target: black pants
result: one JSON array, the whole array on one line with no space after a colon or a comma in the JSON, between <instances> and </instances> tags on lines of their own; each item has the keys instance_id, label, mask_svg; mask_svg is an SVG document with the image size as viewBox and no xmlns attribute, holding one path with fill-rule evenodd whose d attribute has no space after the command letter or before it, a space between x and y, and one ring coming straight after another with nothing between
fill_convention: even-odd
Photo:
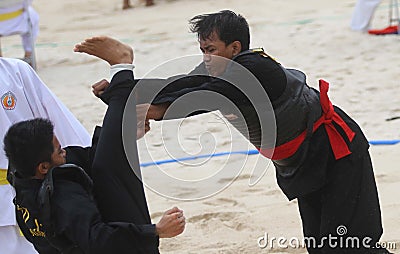
<instances>
[{"instance_id":1,"label":"black pants","mask_svg":"<svg viewBox=\"0 0 400 254\"><path fill-rule=\"evenodd\" d=\"M328 170L327 181L326 185L321 189L298 199L299 209L303 225L303 231L308 250L310 254L319 253L389 253L382 249L376 249L375 245L382 234L381 214L375 180L371 162L368 150L356 154L352 154L335 162L335 164Z\"/></svg>"},{"instance_id":2,"label":"black pants","mask_svg":"<svg viewBox=\"0 0 400 254\"><path fill-rule=\"evenodd\" d=\"M140 178L134 173L140 174L140 169L136 145L136 125L130 126L130 131L126 133L125 139L129 142L131 148L130 151L136 159L132 161L132 167L125 154L122 137L122 125L123 115L126 103L132 89L133 79L133 75L131 71L121 71L115 75L110 84L110 86L103 95L102 99L108 102L108 108L104 118L102 127L93 161L91 174L94 184L93 191L100 211L105 222L130 222L138 225L151 224L150 218L142 182ZM154 246L155 252L158 252L158 238L154 236L154 242L148 243L143 243L144 246ZM136 120L136 112L134 107L130 112L132 117Z\"/></svg>"}]
</instances>

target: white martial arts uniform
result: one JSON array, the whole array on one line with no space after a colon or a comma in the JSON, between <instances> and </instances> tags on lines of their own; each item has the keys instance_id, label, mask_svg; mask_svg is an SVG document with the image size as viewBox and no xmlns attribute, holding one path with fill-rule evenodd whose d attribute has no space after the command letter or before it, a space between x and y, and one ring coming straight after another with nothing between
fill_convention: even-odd
<instances>
[{"instance_id":1,"label":"white martial arts uniform","mask_svg":"<svg viewBox=\"0 0 400 254\"><path fill-rule=\"evenodd\" d=\"M39 16L37 12L31 7L32 0L0 0L0 36L6 36L14 34L21 34L22 42L23 47L25 52L32 52L32 47L33 43L32 39L35 40L39 31ZM32 38L29 34L29 26L28 19L29 17L32 27ZM25 9L26 7L27 11L21 11Z\"/></svg>"},{"instance_id":2,"label":"white martial arts uniform","mask_svg":"<svg viewBox=\"0 0 400 254\"><path fill-rule=\"evenodd\" d=\"M86 147L91 145L91 138L87 131L68 109L62 103L47 87L28 64L20 60L0 57L0 96L1 100L0 111L0 137L1 141L0 150L0 254L25 254L36 253L32 245L21 235L16 222L14 207L12 200L15 194L13 188L7 183L5 179L8 162L3 149L3 139L6 132L11 125L16 122L37 117L47 118L51 120L55 127L55 134L63 147L74 145Z\"/></svg>"},{"instance_id":3,"label":"white martial arts uniform","mask_svg":"<svg viewBox=\"0 0 400 254\"><path fill-rule=\"evenodd\" d=\"M374 13L378 5L380 4L381 0L357 0L352 17L350 25L351 29L357 31L361 31L365 32L369 30L369 27Z\"/></svg>"}]
</instances>

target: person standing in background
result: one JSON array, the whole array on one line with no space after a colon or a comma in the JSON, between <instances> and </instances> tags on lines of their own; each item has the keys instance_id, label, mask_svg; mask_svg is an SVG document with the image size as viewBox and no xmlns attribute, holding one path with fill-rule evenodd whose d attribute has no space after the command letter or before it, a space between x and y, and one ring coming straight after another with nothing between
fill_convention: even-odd
<instances>
[{"instance_id":1,"label":"person standing in background","mask_svg":"<svg viewBox=\"0 0 400 254\"><path fill-rule=\"evenodd\" d=\"M19 34L21 35L23 50L24 48L24 55L23 60L32 65L33 61L32 56L34 41L36 40L39 29L39 14L35 11L31 5L33 0L0 0L0 36L8 36L14 34ZM2 56L1 48L0 50L0 56Z\"/></svg>"},{"instance_id":2,"label":"person standing in background","mask_svg":"<svg viewBox=\"0 0 400 254\"><path fill-rule=\"evenodd\" d=\"M381 0L357 0L352 17L350 25L350 28L355 31L366 32L370 34L378 35L393 34L398 34L398 25L391 25L390 23L388 27L382 29L378 29L370 30L370 27L373 16L378 6L381 2ZM388 7L392 9L392 6Z\"/></svg>"},{"instance_id":3,"label":"person standing in background","mask_svg":"<svg viewBox=\"0 0 400 254\"><path fill-rule=\"evenodd\" d=\"M357 2L354 8L354 10L351 21L350 26L352 30L366 32L369 30L371 21L375 11L378 5L380 4L381 0L357 0Z\"/></svg>"}]
</instances>

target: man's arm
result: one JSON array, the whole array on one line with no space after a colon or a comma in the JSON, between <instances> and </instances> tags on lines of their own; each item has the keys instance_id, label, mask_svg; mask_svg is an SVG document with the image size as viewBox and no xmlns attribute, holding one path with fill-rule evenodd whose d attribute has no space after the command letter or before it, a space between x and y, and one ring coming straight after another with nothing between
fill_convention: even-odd
<instances>
[{"instance_id":1,"label":"man's arm","mask_svg":"<svg viewBox=\"0 0 400 254\"><path fill-rule=\"evenodd\" d=\"M152 104L148 108L147 119L161 120L165 120L183 118L226 108L228 104L242 104L245 98L241 92L234 86L225 80L221 79L201 76L187 76L170 83L156 95L154 99L150 103Z\"/></svg>"},{"instance_id":2,"label":"man's arm","mask_svg":"<svg viewBox=\"0 0 400 254\"><path fill-rule=\"evenodd\" d=\"M155 82L145 79L140 80L136 83L137 95L139 103L151 103L147 117L148 119L163 120L187 117L199 114L217 110L235 107L239 107L250 104L247 96L251 96L251 93L247 94L253 84L259 85L258 81L251 72L258 66L258 62L250 62L245 57L241 57L244 58L241 64L233 62L224 74L220 77L213 77L208 74L203 63L197 66L193 71L186 75L181 75L165 79L164 83L159 81ZM179 103L173 110L169 107L175 103ZM259 91L258 94L263 91L262 87L258 86ZM147 90L148 86L152 88ZM142 97L147 100L141 100ZM151 97L149 93L153 93ZM160 87L156 88L157 84Z\"/></svg>"},{"instance_id":3,"label":"man's arm","mask_svg":"<svg viewBox=\"0 0 400 254\"><path fill-rule=\"evenodd\" d=\"M31 243L32 243L35 249L38 253L56 253L56 252L55 248L48 244L48 242L45 238L41 237L37 237L33 236L24 219L22 213L17 210L17 205L16 208L16 212L15 210L16 220L20 229L23 234L24 237Z\"/></svg>"},{"instance_id":4,"label":"man's arm","mask_svg":"<svg viewBox=\"0 0 400 254\"><path fill-rule=\"evenodd\" d=\"M154 249L155 246L142 246L146 243L150 243L149 239L155 239L158 237L173 237L183 232L185 224L185 219L181 210L174 208L167 211L156 225L136 225L132 223L120 222L115 222L105 223L102 219L95 202L87 192L77 183L70 181L58 181L52 199L53 222L56 226L55 231L59 235L63 234L86 253L126 253L127 251L134 252L135 250Z\"/></svg>"}]
</instances>

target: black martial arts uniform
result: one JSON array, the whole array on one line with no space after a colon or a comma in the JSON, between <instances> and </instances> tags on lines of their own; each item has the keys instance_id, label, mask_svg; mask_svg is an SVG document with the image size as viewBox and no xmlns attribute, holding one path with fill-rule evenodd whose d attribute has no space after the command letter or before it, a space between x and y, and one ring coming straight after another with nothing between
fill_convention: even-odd
<instances>
[{"instance_id":1,"label":"black martial arts uniform","mask_svg":"<svg viewBox=\"0 0 400 254\"><path fill-rule=\"evenodd\" d=\"M325 101L328 108L326 113L321 105L319 92L307 86L304 74L299 71L286 69L263 52L247 51L232 59L246 70L246 72L234 65L228 66L225 72L218 78L205 76L204 63L197 67L190 75L171 78L167 80L167 84L151 102L152 104L173 103L179 99L186 111L176 110L166 117L168 119L179 118L203 112L195 109L220 110L223 115L230 115L233 110L211 96L207 92L217 93L233 102L243 116L242 120L228 120L259 150L275 148L289 144L303 133L306 137L292 154L285 156L285 150L277 160L270 154L276 169L276 175L278 184L289 200L297 198L303 225L304 236L314 238L317 245L310 244L307 250L311 253L386 253L386 250L363 248L362 241L366 236L372 239L365 246L374 247L382 234L380 206L372 167L368 150L369 144L358 125L340 109L331 105L329 101ZM261 107L266 113L270 109L261 105L267 103L269 97L274 112L276 124L276 140L267 138L275 133L261 129L261 119L254 107ZM247 71L254 75L268 96L265 100L251 100L245 96L246 86L250 86L254 83L241 76L248 76ZM358 237L360 246L340 245L340 237ZM329 235L338 238L336 246L323 241ZM338 125L335 121L324 121L327 116L334 115L342 125ZM336 231L343 225L348 230L345 235ZM328 131L336 133L331 141ZM323 124L313 130L318 120ZM338 139L342 139L340 145L332 144ZM137 94L146 94L141 87ZM191 109L192 114L186 114L187 108ZM183 97L195 92L196 96ZM232 85L228 80L234 80L236 84ZM201 76L192 76L197 73Z\"/></svg>"},{"instance_id":2,"label":"black martial arts uniform","mask_svg":"<svg viewBox=\"0 0 400 254\"><path fill-rule=\"evenodd\" d=\"M53 182L54 190L50 197L49 207L45 207L40 189L46 188L42 180L14 178L12 184L16 190L16 196L15 200L17 221L27 239L34 244L35 248L41 253L93 253L97 254L106 253L158 253L159 240L150 219L142 183L130 166L124 151L122 141L122 118L125 105L131 90L133 75L131 71L120 71L113 78L109 87L101 98L109 104L101 129L96 129L92 148L67 147L67 162L76 164L84 168L90 174L91 180L83 171L73 167L62 167L53 169L51 174L47 174L45 181ZM132 126L132 141L136 146L136 126ZM134 161L138 167L134 170L139 171L139 163ZM93 195L92 192L92 182L93 178Z\"/></svg>"}]
</instances>

